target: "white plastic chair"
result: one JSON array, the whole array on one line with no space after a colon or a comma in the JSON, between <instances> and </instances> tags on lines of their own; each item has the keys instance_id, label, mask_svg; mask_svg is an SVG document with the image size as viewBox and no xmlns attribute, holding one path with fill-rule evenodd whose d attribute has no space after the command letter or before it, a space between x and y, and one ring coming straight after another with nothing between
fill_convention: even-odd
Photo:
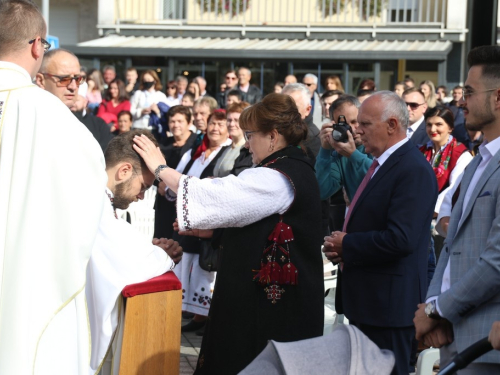
<instances>
[{"instance_id":1,"label":"white plastic chair","mask_svg":"<svg viewBox=\"0 0 500 375\"><path fill-rule=\"evenodd\" d=\"M435 362L440 359L439 349L431 348L425 350L421 352L418 358L416 371L415 375L432 375Z\"/></svg>"}]
</instances>

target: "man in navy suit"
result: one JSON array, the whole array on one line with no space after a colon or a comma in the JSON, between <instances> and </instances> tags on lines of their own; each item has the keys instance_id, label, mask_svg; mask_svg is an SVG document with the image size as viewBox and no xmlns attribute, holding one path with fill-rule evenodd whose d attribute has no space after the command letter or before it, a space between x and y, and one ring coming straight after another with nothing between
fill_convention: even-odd
<instances>
[{"instance_id":1,"label":"man in navy suit","mask_svg":"<svg viewBox=\"0 0 500 375\"><path fill-rule=\"evenodd\" d=\"M343 232L333 232L331 236L325 237L324 251L328 259L334 262L341 262L336 299L337 312L345 314L348 319L382 349L392 350L396 358L396 364L392 374L408 374L412 339L416 336L412 321L415 306L424 301L427 289L427 265L430 225L437 196L437 184L435 175L429 164L406 135L409 117L405 102L394 93L382 90L368 98L360 108L358 118L358 131L366 151L374 156L374 163L358 189L349 208Z\"/></svg>"},{"instance_id":2,"label":"man in navy suit","mask_svg":"<svg viewBox=\"0 0 500 375\"><path fill-rule=\"evenodd\" d=\"M417 88L409 88L402 93L402 98L406 104L409 115L409 124L406 131L408 137L414 145L420 146L427 143L429 140L426 130L426 125L424 119L424 114L428 107L423 92Z\"/></svg>"}]
</instances>

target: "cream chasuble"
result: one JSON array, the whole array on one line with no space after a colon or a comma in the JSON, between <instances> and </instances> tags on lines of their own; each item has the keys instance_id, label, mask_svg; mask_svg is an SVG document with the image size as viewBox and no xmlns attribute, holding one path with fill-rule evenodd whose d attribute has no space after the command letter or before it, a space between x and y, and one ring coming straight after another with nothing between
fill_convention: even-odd
<instances>
[{"instance_id":1,"label":"cream chasuble","mask_svg":"<svg viewBox=\"0 0 500 375\"><path fill-rule=\"evenodd\" d=\"M0 374L24 374L49 375L88 374L90 358L90 332L85 300L85 272L99 226L105 197L102 191L107 179L103 155L98 143L84 125L80 123L64 104L53 95L33 85L27 72L15 64L0 62Z\"/></svg>"},{"instance_id":2,"label":"cream chasuble","mask_svg":"<svg viewBox=\"0 0 500 375\"><path fill-rule=\"evenodd\" d=\"M87 279L86 292L92 335L92 353L89 374L95 374L102 368L101 375L118 374L121 344L121 339L113 339L121 334L123 319L122 300L121 293L125 286L146 281L162 274L174 267L174 263L163 249L153 245L148 237L138 231L123 219L116 219L108 195L112 198L112 192L106 188L106 193L102 191L106 203L93 250L87 269ZM113 340L113 349L109 348ZM107 362L103 363L107 353Z\"/></svg>"}]
</instances>

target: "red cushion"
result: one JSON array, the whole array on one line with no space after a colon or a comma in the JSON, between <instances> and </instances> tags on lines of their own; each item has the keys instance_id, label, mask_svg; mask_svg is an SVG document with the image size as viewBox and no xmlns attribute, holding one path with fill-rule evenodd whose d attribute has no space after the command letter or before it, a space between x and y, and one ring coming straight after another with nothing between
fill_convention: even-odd
<instances>
[{"instance_id":1,"label":"red cushion","mask_svg":"<svg viewBox=\"0 0 500 375\"><path fill-rule=\"evenodd\" d=\"M122 291L122 295L125 297L132 297L138 295L167 291L174 290L181 290L181 283L173 272L169 271L164 274L151 279L147 281L141 283L133 284L126 286Z\"/></svg>"}]
</instances>

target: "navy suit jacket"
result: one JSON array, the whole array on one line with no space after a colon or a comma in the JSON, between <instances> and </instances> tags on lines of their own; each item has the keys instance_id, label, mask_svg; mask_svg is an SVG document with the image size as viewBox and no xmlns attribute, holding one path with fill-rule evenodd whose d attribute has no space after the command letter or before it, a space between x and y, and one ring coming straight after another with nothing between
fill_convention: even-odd
<instances>
[{"instance_id":1,"label":"navy suit jacket","mask_svg":"<svg viewBox=\"0 0 500 375\"><path fill-rule=\"evenodd\" d=\"M419 126L410 139L413 144L417 146L420 146L426 144L430 139L426 131L426 126L425 119Z\"/></svg>"},{"instance_id":2,"label":"navy suit jacket","mask_svg":"<svg viewBox=\"0 0 500 375\"><path fill-rule=\"evenodd\" d=\"M354 206L346 230L347 234L343 240L343 252L344 266L339 275L340 281L336 296L337 306L349 319L357 323L383 327L404 327L413 325L413 318L418 304L424 301L427 289L428 248L430 237L430 226L438 191L436 176L428 162L411 142L406 142L387 159L372 178Z\"/></svg>"}]
</instances>

